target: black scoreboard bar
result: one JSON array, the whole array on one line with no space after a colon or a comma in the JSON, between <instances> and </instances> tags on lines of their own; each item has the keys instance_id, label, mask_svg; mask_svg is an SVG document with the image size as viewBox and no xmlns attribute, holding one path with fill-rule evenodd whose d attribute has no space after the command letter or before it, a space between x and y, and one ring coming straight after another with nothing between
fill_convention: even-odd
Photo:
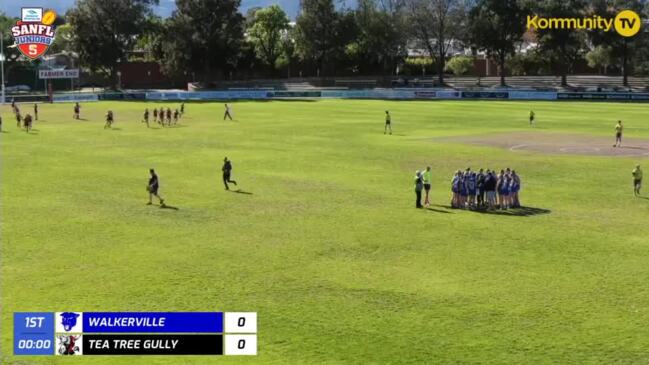
<instances>
[{"instance_id":1,"label":"black scoreboard bar","mask_svg":"<svg viewBox=\"0 0 649 365\"><path fill-rule=\"evenodd\" d=\"M81 339L83 344L83 355L223 355L223 335L219 334L106 334L84 334Z\"/></svg>"}]
</instances>

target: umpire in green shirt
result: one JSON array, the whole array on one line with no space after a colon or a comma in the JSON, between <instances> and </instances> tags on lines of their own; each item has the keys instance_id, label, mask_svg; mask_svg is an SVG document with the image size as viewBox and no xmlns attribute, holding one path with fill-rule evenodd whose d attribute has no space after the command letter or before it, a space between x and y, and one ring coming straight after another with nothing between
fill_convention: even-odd
<instances>
[{"instance_id":1,"label":"umpire in green shirt","mask_svg":"<svg viewBox=\"0 0 649 365\"><path fill-rule=\"evenodd\" d=\"M432 177L431 168L429 165L423 173L423 184L425 191L425 198L424 205L426 206L430 206L429 195L431 187L431 181Z\"/></svg>"},{"instance_id":2,"label":"umpire in green shirt","mask_svg":"<svg viewBox=\"0 0 649 365\"><path fill-rule=\"evenodd\" d=\"M639 163L636 167L632 172L633 177L634 181L634 195L639 197L640 193L641 185L642 181L643 173L641 169Z\"/></svg>"}]
</instances>

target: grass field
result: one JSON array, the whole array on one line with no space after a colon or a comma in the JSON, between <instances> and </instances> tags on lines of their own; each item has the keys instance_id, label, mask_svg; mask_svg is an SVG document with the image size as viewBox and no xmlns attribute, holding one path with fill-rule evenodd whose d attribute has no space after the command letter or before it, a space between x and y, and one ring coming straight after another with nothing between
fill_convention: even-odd
<instances>
[{"instance_id":1,"label":"grass field","mask_svg":"<svg viewBox=\"0 0 649 365\"><path fill-rule=\"evenodd\" d=\"M647 158L555 155L435 141L435 137L528 131L527 114L533 108L538 118L537 133L558 132L611 136L616 119L624 119L627 137L649 138L649 108L646 104L554 102L420 102L324 100L322 101L234 102L235 122L222 122L222 103L189 103L180 127L147 129L140 121L144 106L178 106L172 103L106 102L82 104L82 121L71 120L72 104L42 105L34 134L19 131L7 105L1 109L6 133L0 134L1 190L1 364L416 364L649 364L649 200L632 195L631 171L637 162L649 166ZM13 311L258 311L258 357L82 357L75 359L13 356ZM466 167L515 168L523 178L522 203L543 215L488 214L448 209L452 171ZM433 169L433 210L414 210L413 172L430 164ZM146 186L150 166L157 170L166 202L179 210L147 206ZM233 160L233 175L246 195L225 191L219 177L224 155ZM383 136L383 112L392 111L395 135ZM103 115L108 108L116 113L116 129L103 130Z\"/></svg>"}]
</instances>

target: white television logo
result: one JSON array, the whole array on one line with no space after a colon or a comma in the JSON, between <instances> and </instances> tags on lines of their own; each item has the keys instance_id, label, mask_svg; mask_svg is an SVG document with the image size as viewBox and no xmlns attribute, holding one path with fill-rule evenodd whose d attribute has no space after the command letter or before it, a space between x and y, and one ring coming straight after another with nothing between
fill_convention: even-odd
<instances>
[{"instance_id":1,"label":"white television logo","mask_svg":"<svg viewBox=\"0 0 649 365\"><path fill-rule=\"evenodd\" d=\"M22 8L22 21L25 22L40 22L42 21L43 9L41 8Z\"/></svg>"}]
</instances>

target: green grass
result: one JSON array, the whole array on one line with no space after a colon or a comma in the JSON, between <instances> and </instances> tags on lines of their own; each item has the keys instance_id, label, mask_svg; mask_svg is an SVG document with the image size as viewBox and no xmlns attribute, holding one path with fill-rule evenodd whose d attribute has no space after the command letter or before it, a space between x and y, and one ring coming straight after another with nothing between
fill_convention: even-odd
<instances>
[{"instance_id":1,"label":"green grass","mask_svg":"<svg viewBox=\"0 0 649 365\"><path fill-rule=\"evenodd\" d=\"M71 120L72 104L42 105L34 135L18 131L6 105L2 110L5 133L0 135L1 189L1 364L408 364L551 364L636 364L649 362L649 243L647 223L649 200L633 198L630 172L636 163L647 159L539 154L432 141L432 137L527 130L527 114L533 108L539 120L538 130L612 136L615 120L624 119L627 136L649 137L649 110L646 104L553 102L416 102L323 100L319 101L234 102L235 122L222 122L222 103L189 103L181 128L149 129L139 123L144 106L177 104L125 102L83 103L82 116L88 121ZM258 357L84 357L73 359L13 356L13 311L258 311ZM433 203L448 206L451 171L463 167L515 168L523 178L522 204L551 212L527 217L476 213L435 207L439 212L414 209L413 173L429 164L433 167ZM177 211L148 206L145 189L149 167L155 167L161 179L161 192ZM233 176L249 195L225 192L219 178L223 156L233 159ZM395 135L383 136L383 110L392 111ZM115 110L117 130L102 130L105 110Z\"/></svg>"}]
</instances>

